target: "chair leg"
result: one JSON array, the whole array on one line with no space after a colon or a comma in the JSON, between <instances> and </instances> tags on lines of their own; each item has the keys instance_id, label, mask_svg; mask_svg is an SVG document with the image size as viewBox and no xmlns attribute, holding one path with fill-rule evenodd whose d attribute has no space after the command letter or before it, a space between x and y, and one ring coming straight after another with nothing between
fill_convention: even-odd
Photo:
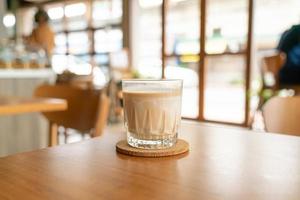
<instances>
[{"instance_id":1,"label":"chair leg","mask_svg":"<svg viewBox=\"0 0 300 200\"><path fill-rule=\"evenodd\" d=\"M107 121L109 113L110 105L110 99L105 95L101 95L100 105L98 109L97 118L96 123L95 121L94 131L91 135L92 137L96 137L102 135L104 127L106 126Z\"/></svg>"},{"instance_id":2,"label":"chair leg","mask_svg":"<svg viewBox=\"0 0 300 200\"><path fill-rule=\"evenodd\" d=\"M67 144L68 135L67 130L67 128L65 128L63 132L64 134L64 143Z\"/></svg>"},{"instance_id":3,"label":"chair leg","mask_svg":"<svg viewBox=\"0 0 300 200\"><path fill-rule=\"evenodd\" d=\"M50 123L49 132L49 147L56 146L58 141L58 128L57 124L53 123Z\"/></svg>"}]
</instances>

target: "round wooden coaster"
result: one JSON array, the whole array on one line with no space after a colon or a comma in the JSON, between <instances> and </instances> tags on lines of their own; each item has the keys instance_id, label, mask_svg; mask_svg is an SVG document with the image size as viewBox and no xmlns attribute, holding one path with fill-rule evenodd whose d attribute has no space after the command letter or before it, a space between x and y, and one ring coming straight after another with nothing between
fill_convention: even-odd
<instances>
[{"instance_id":1,"label":"round wooden coaster","mask_svg":"<svg viewBox=\"0 0 300 200\"><path fill-rule=\"evenodd\" d=\"M144 149L132 147L129 145L128 144L126 140L122 140L117 143L116 146L116 151L120 153L133 156L146 157L158 157L171 156L181 154L186 152L189 151L189 145L185 140L179 139L178 139L175 145L172 147L165 149L156 149L158 150L150 149Z\"/></svg>"}]
</instances>

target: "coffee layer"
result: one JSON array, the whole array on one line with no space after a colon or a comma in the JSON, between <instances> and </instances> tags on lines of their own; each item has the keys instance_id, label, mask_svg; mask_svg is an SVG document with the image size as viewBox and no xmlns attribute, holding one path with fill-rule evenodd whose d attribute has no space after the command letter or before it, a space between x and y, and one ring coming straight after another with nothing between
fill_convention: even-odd
<instances>
[{"instance_id":1,"label":"coffee layer","mask_svg":"<svg viewBox=\"0 0 300 200\"><path fill-rule=\"evenodd\" d=\"M125 121L128 128L129 132L142 136L145 138L159 138L159 136L176 134L178 130L178 126L180 121L181 115L181 96L180 92L148 92L123 92L124 101Z\"/></svg>"}]
</instances>

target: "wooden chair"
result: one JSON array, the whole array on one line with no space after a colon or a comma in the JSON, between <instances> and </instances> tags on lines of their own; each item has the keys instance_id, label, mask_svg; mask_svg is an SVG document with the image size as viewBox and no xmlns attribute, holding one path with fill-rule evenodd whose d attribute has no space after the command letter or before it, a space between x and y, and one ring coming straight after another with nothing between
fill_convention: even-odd
<instances>
[{"instance_id":1,"label":"wooden chair","mask_svg":"<svg viewBox=\"0 0 300 200\"><path fill-rule=\"evenodd\" d=\"M261 109L262 105L266 102L265 95L266 90L269 90L273 96L280 87L279 82L279 72L281 68L285 62L286 58L285 54L279 52L272 55L266 56L262 58L261 67L262 86L259 95L259 104L258 109Z\"/></svg>"},{"instance_id":2,"label":"wooden chair","mask_svg":"<svg viewBox=\"0 0 300 200\"><path fill-rule=\"evenodd\" d=\"M262 62L262 69L261 67L263 78L263 85L266 87L270 87L276 89L280 88L279 87L279 72L286 60L286 56L284 53L280 53L278 52L270 56L267 56L263 57ZM274 78L274 84L271 84L271 85L267 83L267 79L266 77L267 73L270 73Z\"/></svg>"},{"instance_id":3,"label":"wooden chair","mask_svg":"<svg viewBox=\"0 0 300 200\"><path fill-rule=\"evenodd\" d=\"M91 75L77 75L71 72L67 72L67 71L62 74L57 75L56 85L57 84L67 84L73 86L79 87L85 89L89 88L93 88L93 76Z\"/></svg>"},{"instance_id":4,"label":"wooden chair","mask_svg":"<svg viewBox=\"0 0 300 200\"><path fill-rule=\"evenodd\" d=\"M105 90L85 89L75 87L68 85L42 85L36 89L34 95L38 97L48 97L66 99L68 104L68 108L66 111L54 112L48 112L42 114L50 121L49 140L49 146L53 146L57 144L57 131L58 126L62 126L68 128L75 129L82 133L90 133L92 137L100 136L101 135L106 124L109 110L109 106L110 102L104 91Z\"/></svg>"},{"instance_id":5,"label":"wooden chair","mask_svg":"<svg viewBox=\"0 0 300 200\"><path fill-rule=\"evenodd\" d=\"M280 90L285 89L289 89L294 91L294 95L299 95L300 93L300 85L280 84L279 81L279 72L286 60L286 55L283 53L276 52L278 53L276 53L272 55L263 57L262 60L261 72L262 78L262 87L260 93L260 98L259 109L265 102L264 95L264 91L267 89L271 90L273 96Z\"/></svg>"},{"instance_id":6,"label":"wooden chair","mask_svg":"<svg viewBox=\"0 0 300 200\"><path fill-rule=\"evenodd\" d=\"M266 131L300 136L300 122L299 124L300 117L300 96L297 96L293 97L274 97L267 101L265 105L263 106L262 111L265 124L265 127Z\"/></svg>"},{"instance_id":7,"label":"wooden chair","mask_svg":"<svg viewBox=\"0 0 300 200\"><path fill-rule=\"evenodd\" d=\"M274 96L279 89L279 72L284 63L285 63L286 57L284 53L275 52L270 55L269 55L262 57L260 67L260 71L262 83L262 85L258 95L259 95L259 101L256 110L252 112L250 112L249 117L249 119L247 123L248 127L251 129L255 120L254 118L257 111L261 111L262 107L267 100L269 98L272 96ZM265 94L266 94L268 90L272 94L267 99Z\"/></svg>"}]
</instances>

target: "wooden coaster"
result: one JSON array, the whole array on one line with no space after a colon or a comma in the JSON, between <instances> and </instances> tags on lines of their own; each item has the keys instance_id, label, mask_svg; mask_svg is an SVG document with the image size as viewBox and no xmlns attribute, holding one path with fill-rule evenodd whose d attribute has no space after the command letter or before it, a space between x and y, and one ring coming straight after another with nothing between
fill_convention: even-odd
<instances>
[{"instance_id":1,"label":"wooden coaster","mask_svg":"<svg viewBox=\"0 0 300 200\"><path fill-rule=\"evenodd\" d=\"M144 149L132 147L129 145L128 144L126 140L122 140L117 143L116 146L116 151L120 153L133 156L146 157L158 157L171 156L181 154L189 151L189 145L185 140L179 139L178 139L175 145L172 147L164 149L156 149L158 150L150 149Z\"/></svg>"}]
</instances>

